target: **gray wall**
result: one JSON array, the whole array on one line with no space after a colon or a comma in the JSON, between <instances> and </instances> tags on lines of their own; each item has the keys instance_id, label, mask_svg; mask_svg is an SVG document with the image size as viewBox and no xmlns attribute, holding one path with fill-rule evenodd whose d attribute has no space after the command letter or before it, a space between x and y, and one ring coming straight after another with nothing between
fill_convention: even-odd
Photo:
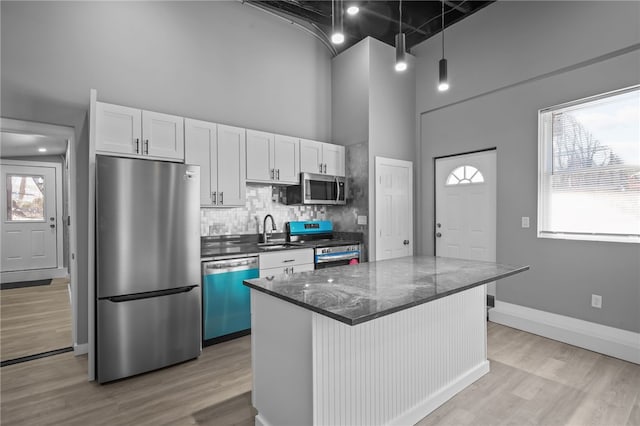
<instances>
[{"instance_id":1,"label":"gray wall","mask_svg":"<svg viewBox=\"0 0 640 426\"><path fill-rule=\"evenodd\" d=\"M420 222L420 252L433 254L433 157L497 146L498 201L497 212L497 261L506 263L531 265L531 271L497 283L497 299L503 301L636 332L640 332L640 247L636 244L540 239L536 238L537 191L537 109L636 84L640 81L640 3L636 2L497 2L447 30L445 38L451 85L450 92L443 95L435 91L440 40L429 40L414 51L419 59L417 83L421 133ZM591 293L603 295L603 309L590 308ZM531 217L531 229L521 229L520 216Z\"/></svg>"},{"instance_id":2,"label":"gray wall","mask_svg":"<svg viewBox=\"0 0 640 426\"><path fill-rule=\"evenodd\" d=\"M320 140L330 141L331 132L331 65L329 52L317 39L276 18L235 1L204 2L1 2L1 108L3 117L74 126L77 138L78 230L79 298L86 301L86 280L88 168L88 125L86 121L90 88L97 88L99 100L227 124ZM87 342L87 321L86 306L79 306L78 343Z\"/></svg>"},{"instance_id":3,"label":"gray wall","mask_svg":"<svg viewBox=\"0 0 640 426\"><path fill-rule=\"evenodd\" d=\"M348 146L359 145L351 154L368 154L368 164L356 159L352 160L355 169L365 168L368 176L356 176L356 182L366 182L367 188L359 187L355 194L359 195L357 211L364 215L368 212L368 241L367 250L370 257L375 259L375 166L375 156L381 156L410 161L415 160L415 73L414 58L409 54L407 71L401 73L395 72L395 48L372 38L366 38L334 58L332 62L333 76L333 92L332 103L333 113L332 128L334 141Z\"/></svg>"}]
</instances>

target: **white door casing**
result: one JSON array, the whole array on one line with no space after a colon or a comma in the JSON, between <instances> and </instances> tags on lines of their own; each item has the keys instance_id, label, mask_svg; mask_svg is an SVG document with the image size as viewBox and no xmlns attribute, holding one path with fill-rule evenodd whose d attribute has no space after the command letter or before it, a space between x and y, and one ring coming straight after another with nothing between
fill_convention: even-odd
<instances>
[{"instance_id":1,"label":"white door casing","mask_svg":"<svg viewBox=\"0 0 640 426\"><path fill-rule=\"evenodd\" d=\"M435 252L437 256L488 261L496 261L496 150L490 150L477 153L460 155L436 159L435 174L435 192L436 196L435 207ZM495 296L495 282L488 285L488 293Z\"/></svg>"},{"instance_id":2,"label":"white door casing","mask_svg":"<svg viewBox=\"0 0 640 426\"><path fill-rule=\"evenodd\" d=\"M413 162L379 157L375 157L375 217L376 239L375 243L376 251L375 260L381 260L413 255Z\"/></svg>"},{"instance_id":3,"label":"white door casing","mask_svg":"<svg viewBox=\"0 0 640 426\"><path fill-rule=\"evenodd\" d=\"M2 243L1 272L7 272L52 269L62 267L62 226L61 165L54 163L32 162L2 160L2 180L6 191L1 203L2 213Z\"/></svg>"}]
</instances>

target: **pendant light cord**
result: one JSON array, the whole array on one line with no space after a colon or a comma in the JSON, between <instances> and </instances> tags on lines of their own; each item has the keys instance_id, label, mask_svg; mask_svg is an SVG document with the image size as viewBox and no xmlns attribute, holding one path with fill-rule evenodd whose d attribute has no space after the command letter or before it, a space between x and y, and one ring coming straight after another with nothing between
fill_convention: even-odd
<instances>
[{"instance_id":1,"label":"pendant light cord","mask_svg":"<svg viewBox=\"0 0 640 426\"><path fill-rule=\"evenodd\" d=\"M444 32L445 26L444 7L444 0L441 1L442 9L441 7L442 27L442 57L444 60L445 55L444 50Z\"/></svg>"},{"instance_id":2,"label":"pendant light cord","mask_svg":"<svg viewBox=\"0 0 640 426\"><path fill-rule=\"evenodd\" d=\"M400 0L399 3L399 33L402 33L402 0Z\"/></svg>"}]
</instances>

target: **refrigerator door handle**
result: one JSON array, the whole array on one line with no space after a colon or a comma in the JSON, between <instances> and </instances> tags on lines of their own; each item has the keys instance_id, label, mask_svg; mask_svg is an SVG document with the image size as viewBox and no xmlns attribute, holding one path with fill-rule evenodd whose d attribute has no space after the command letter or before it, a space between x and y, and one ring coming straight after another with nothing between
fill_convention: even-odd
<instances>
[{"instance_id":1,"label":"refrigerator door handle","mask_svg":"<svg viewBox=\"0 0 640 426\"><path fill-rule=\"evenodd\" d=\"M197 285L190 285L192 286L187 286L170 289L155 291L133 294L129 295L117 296L106 298L108 300L115 303L118 303L136 300L165 296L166 296L188 292L199 286Z\"/></svg>"}]
</instances>

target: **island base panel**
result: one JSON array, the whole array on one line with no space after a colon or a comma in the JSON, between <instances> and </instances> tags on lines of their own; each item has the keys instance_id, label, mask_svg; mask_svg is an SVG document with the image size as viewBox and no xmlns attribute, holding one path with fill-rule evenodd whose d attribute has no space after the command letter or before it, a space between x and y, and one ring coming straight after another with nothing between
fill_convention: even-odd
<instances>
[{"instance_id":1,"label":"island base panel","mask_svg":"<svg viewBox=\"0 0 640 426\"><path fill-rule=\"evenodd\" d=\"M261 328L253 330L252 338L254 362L254 405L258 411L256 425L303 424L326 425L363 425L414 424L490 370L486 355L486 335L485 286L480 286L360 324L351 326L259 292L252 290L253 322ZM293 400L276 399L273 395L293 395Z\"/></svg>"}]
</instances>

